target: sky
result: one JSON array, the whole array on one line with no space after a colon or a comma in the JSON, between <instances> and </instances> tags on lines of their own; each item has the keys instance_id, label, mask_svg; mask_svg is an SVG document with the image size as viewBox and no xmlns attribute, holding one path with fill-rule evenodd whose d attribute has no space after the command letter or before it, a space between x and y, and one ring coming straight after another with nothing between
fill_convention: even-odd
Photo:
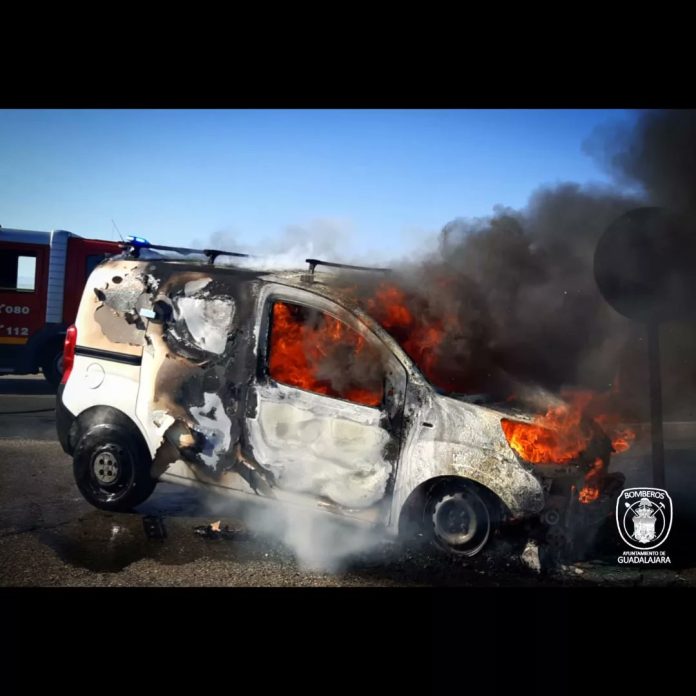
<instances>
[{"instance_id":1,"label":"sky","mask_svg":"<svg viewBox=\"0 0 696 696\"><path fill-rule=\"evenodd\" d=\"M155 244L207 245L213 239L245 249L281 251L284 245L306 238L332 246L340 258L342 246L361 250L363 256L386 258L419 248L453 218L486 216L497 204L520 209L538 186L565 181L607 183L607 177L581 147L596 126L633 117L628 112L601 110L0 110L0 226L36 230L66 229L88 238L117 239L117 233L143 236Z\"/></svg>"}]
</instances>

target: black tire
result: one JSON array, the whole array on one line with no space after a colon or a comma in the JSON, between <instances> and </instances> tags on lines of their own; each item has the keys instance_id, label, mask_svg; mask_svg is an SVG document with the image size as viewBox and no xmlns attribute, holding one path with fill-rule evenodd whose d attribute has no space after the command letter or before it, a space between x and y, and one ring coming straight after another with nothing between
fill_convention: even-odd
<instances>
[{"instance_id":1,"label":"black tire","mask_svg":"<svg viewBox=\"0 0 696 696\"><path fill-rule=\"evenodd\" d=\"M63 342L49 345L44 351L41 363L41 367L45 378L53 388L57 388L62 379L63 373Z\"/></svg>"},{"instance_id":2,"label":"black tire","mask_svg":"<svg viewBox=\"0 0 696 696\"><path fill-rule=\"evenodd\" d=\"M486 495L474 484L461 480L449 480L434 487L428 494L423 513L423 528L426 535L438 550L451 556L464 557L474 557L484 548L490 537L495 516Z\"/></svg>"},{"instance_id":3,"label":"black tire","mask_svg":"<svg viewBox=\"0 0 696 696\"><path fill-rule=\"evenodd\" d=\"M73 470L75 481L80 491L87 501L97 508L112 511L127 511L143 502L150 496L157 484L157 480L151 477L151 459L141 437L109 425L97 425L84 434L76 446L73 463Z\"/></svg>"}]
</instances>

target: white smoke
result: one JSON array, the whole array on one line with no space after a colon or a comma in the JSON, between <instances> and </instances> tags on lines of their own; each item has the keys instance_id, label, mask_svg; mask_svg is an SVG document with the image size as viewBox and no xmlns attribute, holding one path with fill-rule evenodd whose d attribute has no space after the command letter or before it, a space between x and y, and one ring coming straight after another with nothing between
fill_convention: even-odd
<instances>
[{"instance_id":1,"label":"white smoke","mask_svg":"<svg viewBox=\"0 0 696 696\"><path fill-rule=\"evenodd\" d=\"M344 520L329 513L318 512L273 501L246 502L235 499L228 499L216 494L208 494L205 499L205 508L213 516L231 516L241 518L250 533L279 542L294 555L298 564L303 570L315 572L338 573L345 569L353 557L377 550L387 542L387 536L377 528L363 523Z\"/></svg>"},{"instance_id":2,"label":"white smoke","mask_svg":"<svg viewBox=\"0 0 696 696\"><path fill-rule=\"evenodd\" d=\"M270 535L277 539L293 552L299 565L305 570L336 573L342 571L353 556L374 550L384 540L374 528L360 526L308 510L279 506L274 509L263 510L255 506L245 515L245 522L257 532Z\"/></svg>"},{"instance_id":3,"label":"white smoke","mask_svg":"<svg viewBox=\"0 0 696 696\"><path fill-rule=\"evenodd\" d=\"M332 260L339 258L345 260L346 250L350 249L353 227L349 221L339 219L317 218L304 225L288 225L280 235L268 237L252 242L244 241L244 236L231 231L220 231L213 233L208 241L194 240L193 248L209 248L250 254L251 258L246 259L221 255L215 262L219 265L231 265L262 270L291 270L302 269L306 267L305 259L321 257Z\"/></svg>"}]
</instances>

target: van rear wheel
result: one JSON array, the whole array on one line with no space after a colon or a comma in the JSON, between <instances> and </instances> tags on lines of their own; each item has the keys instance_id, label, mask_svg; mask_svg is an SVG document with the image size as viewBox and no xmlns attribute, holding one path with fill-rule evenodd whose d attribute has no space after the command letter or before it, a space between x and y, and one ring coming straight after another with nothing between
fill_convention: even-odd
<instances>
[{"instance_id":1,"label":"van rear wheel","mask_svg":"<svg viewBox=\"0 0 696 696\"><path fill-rule=\"evenodd\" d=\"M142 444L118 430L108 426L97 426L83 436L76 447L73 465L74 478L79 489L85 499L97 508L113 511L127 511L145 501L151 494L156 486L157 481L150 476L150 454L145 452Z\"/></svg>"}]
</instances>

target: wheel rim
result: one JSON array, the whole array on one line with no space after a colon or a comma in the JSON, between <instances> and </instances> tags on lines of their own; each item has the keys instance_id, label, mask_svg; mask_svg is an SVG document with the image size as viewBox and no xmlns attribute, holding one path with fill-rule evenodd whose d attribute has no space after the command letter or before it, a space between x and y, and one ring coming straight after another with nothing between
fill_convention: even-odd
<instances>
[{"instance_id":1,"label":"wheel rim","mask_svg":"<svg viewBox=\"0 0 696 696\"><path fill-rule=\"evenodd\" d=\"M456 490L440 496L432 507L432 529L434 538L437 544L447 550L459 555L472 556L482 549L489 537L491 527L489 511L485 503L475 492L468 490Z\"/></svg>"},{"instance_id":2,"label":"wheel rim","mask_svg":"<svg viewBox=\"0 0 696 696\"><path fill-rule=\"evenodd\" d=\"M130 454L124 449L113 444L108 444L97 449L92 456L89 464L87 482L91 493L97 500L107 503L114 502L127 493L134 479L134 465Z\"/></svg>"},{"instance_id":3,"label":"wheel rim","mask_svg":"<svg viewBox=\"0 0 696 696\"><path fill-rule=\"evenodd\" d=\"M436 535L443 541L449 545L458 546L469 542L474 536L479 525L477 516L473 507L462 493L455 493L442 499L435 508L434 516L434 526Z\"/></svg>"},{"instance_id":4,"label":"wheel rim","mask_svg":"<svg viewBox=\"0 0 696 696\"><path fill-rule=\"evenodd\" d=\"M92 464L92 473L99 484L108 486L114 483L119 478L120 466L118 460L113 453L106 451L97 454L94 458Z\"/></svg>"},{"instance_id":5,"label":"wheel rim","mask_svg":"<svg viewBox=\"0 0 696 696\"><path fill-rule=\"evenodd\" d=\"M58 374L62 376L64 367L64 356L62 351L55 357L54 363L54 367Z\"/></svg>"}]
</instances>

